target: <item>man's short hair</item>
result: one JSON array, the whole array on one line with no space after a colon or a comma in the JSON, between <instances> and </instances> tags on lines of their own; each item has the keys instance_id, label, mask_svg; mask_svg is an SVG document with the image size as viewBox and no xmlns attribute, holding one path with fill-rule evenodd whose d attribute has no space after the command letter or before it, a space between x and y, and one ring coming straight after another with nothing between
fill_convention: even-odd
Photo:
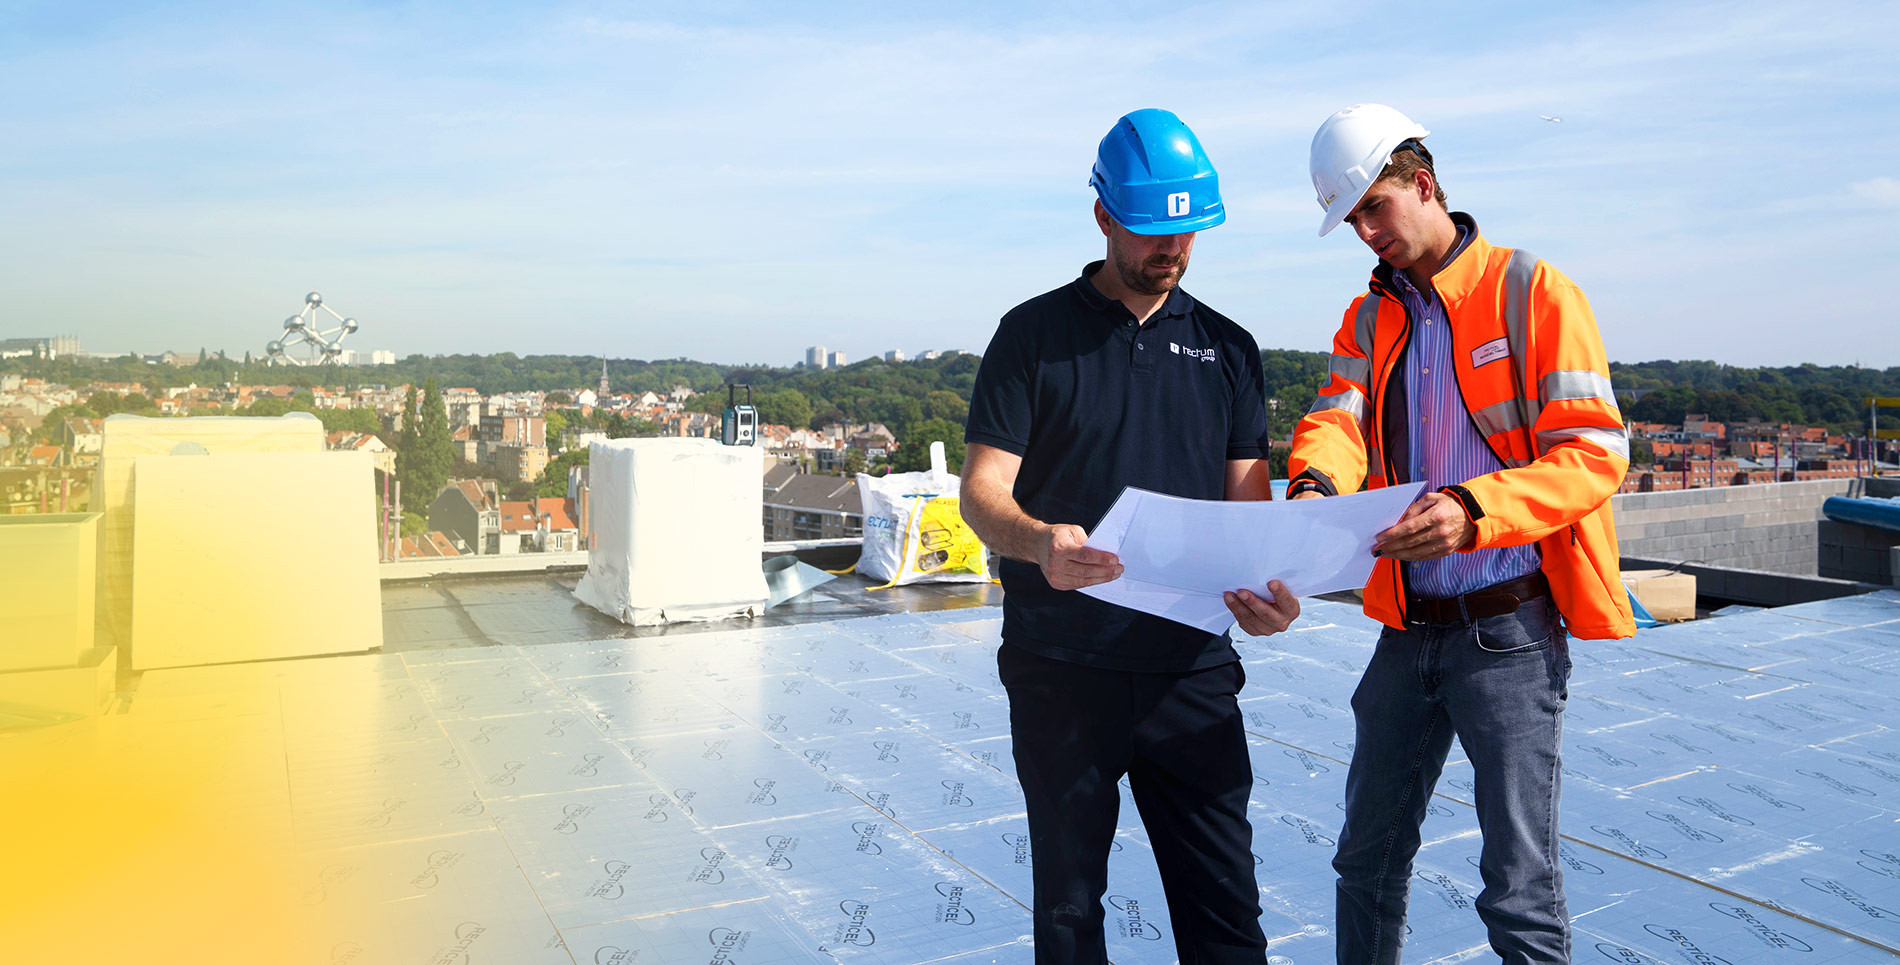
<instances>
[{"instance_id":1,"label":"man's short hair","mask_svg":"<svg viewBox=\"0 0 1900 965\"><path fill-rule=\"evenodd\" d=\"M1434 189L1434 199L1442 206L1446 206L1446 197L1429 156L1422 156L1408 146L1401 146L1394 154L1376 181L1393 181L1408 185L1415 181L1415 173L1422 169L1432 174Z\"/></svg>"}]
</instances>

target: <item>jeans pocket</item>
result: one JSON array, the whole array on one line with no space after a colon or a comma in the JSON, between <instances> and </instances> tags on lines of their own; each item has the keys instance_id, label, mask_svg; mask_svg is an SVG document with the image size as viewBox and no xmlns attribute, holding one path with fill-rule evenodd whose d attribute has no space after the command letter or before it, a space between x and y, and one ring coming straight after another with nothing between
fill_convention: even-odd
<instances>
[{"instance_id":1,"label":"jeans pocket","mask_svg":"<svg viewBox=\"0 0 1900 965\"><path fill-rule=\"evenodd\" d=\"M1509 614L1477 619L1473 624L1473 637L1479 649L1492 654L1524 654L1541 652L1549 646L1555 629L1540 602L1534 601Z\"/></svg>"}]
</instances>

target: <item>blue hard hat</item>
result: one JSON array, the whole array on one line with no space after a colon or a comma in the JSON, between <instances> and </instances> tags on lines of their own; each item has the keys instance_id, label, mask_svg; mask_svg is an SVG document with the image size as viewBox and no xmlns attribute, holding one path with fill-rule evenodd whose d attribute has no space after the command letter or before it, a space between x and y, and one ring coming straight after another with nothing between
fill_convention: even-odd
<instances>
[{"instance_id":1,"label":"blue hard hat","mask_svg":"<svg viewBox=\"0 0 1900 965\"><path fill-rule=\"evenodd\" d=\"M1217 226L1225 220L1216 171L1192 131L1173 112L1157 109L1142 109L1123 116L1101 142L1090 180L1107 212L1129 232L1145 235L1166 235L1193 232Z\"/></svg>"}]
</instances>

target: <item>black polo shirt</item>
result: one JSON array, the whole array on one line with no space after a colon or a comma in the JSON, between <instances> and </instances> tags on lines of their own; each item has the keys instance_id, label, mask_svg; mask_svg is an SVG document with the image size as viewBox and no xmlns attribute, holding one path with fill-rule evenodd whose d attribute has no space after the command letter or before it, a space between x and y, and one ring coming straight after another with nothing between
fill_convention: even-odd
<instances>
[{"instance_id":1,"label":"black polo shirt","mask_svg":"<svg viewBox=\"0 0 1900 965\"><path fill-rule=\"evenodd\" d=\"M966 441L1000 448L1023 458L1012 494L1028 515L1044 522L1094 527L1126 486L1200 499L1223 499L1227 460L1266 458L1269 446L1259 351L1249 332L1176 288L1147 323L1139 325L1124 305L1103 295L1087 278L1103 264L1098 260L1068 285L1027 301L1005 314L980 364L967 423ZM1048 585L1035 562L1003 560L1004 640L1044 656L1107 668L1156 672L1202 669L1238 659L1228 638Z\"/></svg>"}]
</instances>

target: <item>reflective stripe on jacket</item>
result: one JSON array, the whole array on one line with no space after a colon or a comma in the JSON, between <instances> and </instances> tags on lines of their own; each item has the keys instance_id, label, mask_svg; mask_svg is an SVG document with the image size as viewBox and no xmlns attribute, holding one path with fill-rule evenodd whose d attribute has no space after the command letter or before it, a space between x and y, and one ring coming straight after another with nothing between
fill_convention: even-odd
<instances>
[{"instance_id":1,"label":"reflective stripe on jacket","mask_svg":"<svg viewBox=\"0 0 1900 965\"><path fill-rule=\"evenodd\" d=\"M1526 251L1494 247L1480 236L1432 279L1452 329L1456 380L1473 423L1505 468L1451 488L1477 526L1473 549L1535 544L1569 634L1588 639L1628 638L1636 629L1622 582L1610 498L1626 476L1629 454L1627 431L1611 390L1606 354L1586 298L1570 279ZM1296 431L1289 468L1294 479L1313 479L1330 493L1383 487L1405 463L1408 427L1401 361L1411 335L1411 321L1391 285L1391 266L1381 261L1366 294L1353 301L1335 338L1328 381ZM1403 628L1406 594L1399 561L1381 558L1365 588L1365 612L1382 623Z\"/></svg>"}]
</instances>

